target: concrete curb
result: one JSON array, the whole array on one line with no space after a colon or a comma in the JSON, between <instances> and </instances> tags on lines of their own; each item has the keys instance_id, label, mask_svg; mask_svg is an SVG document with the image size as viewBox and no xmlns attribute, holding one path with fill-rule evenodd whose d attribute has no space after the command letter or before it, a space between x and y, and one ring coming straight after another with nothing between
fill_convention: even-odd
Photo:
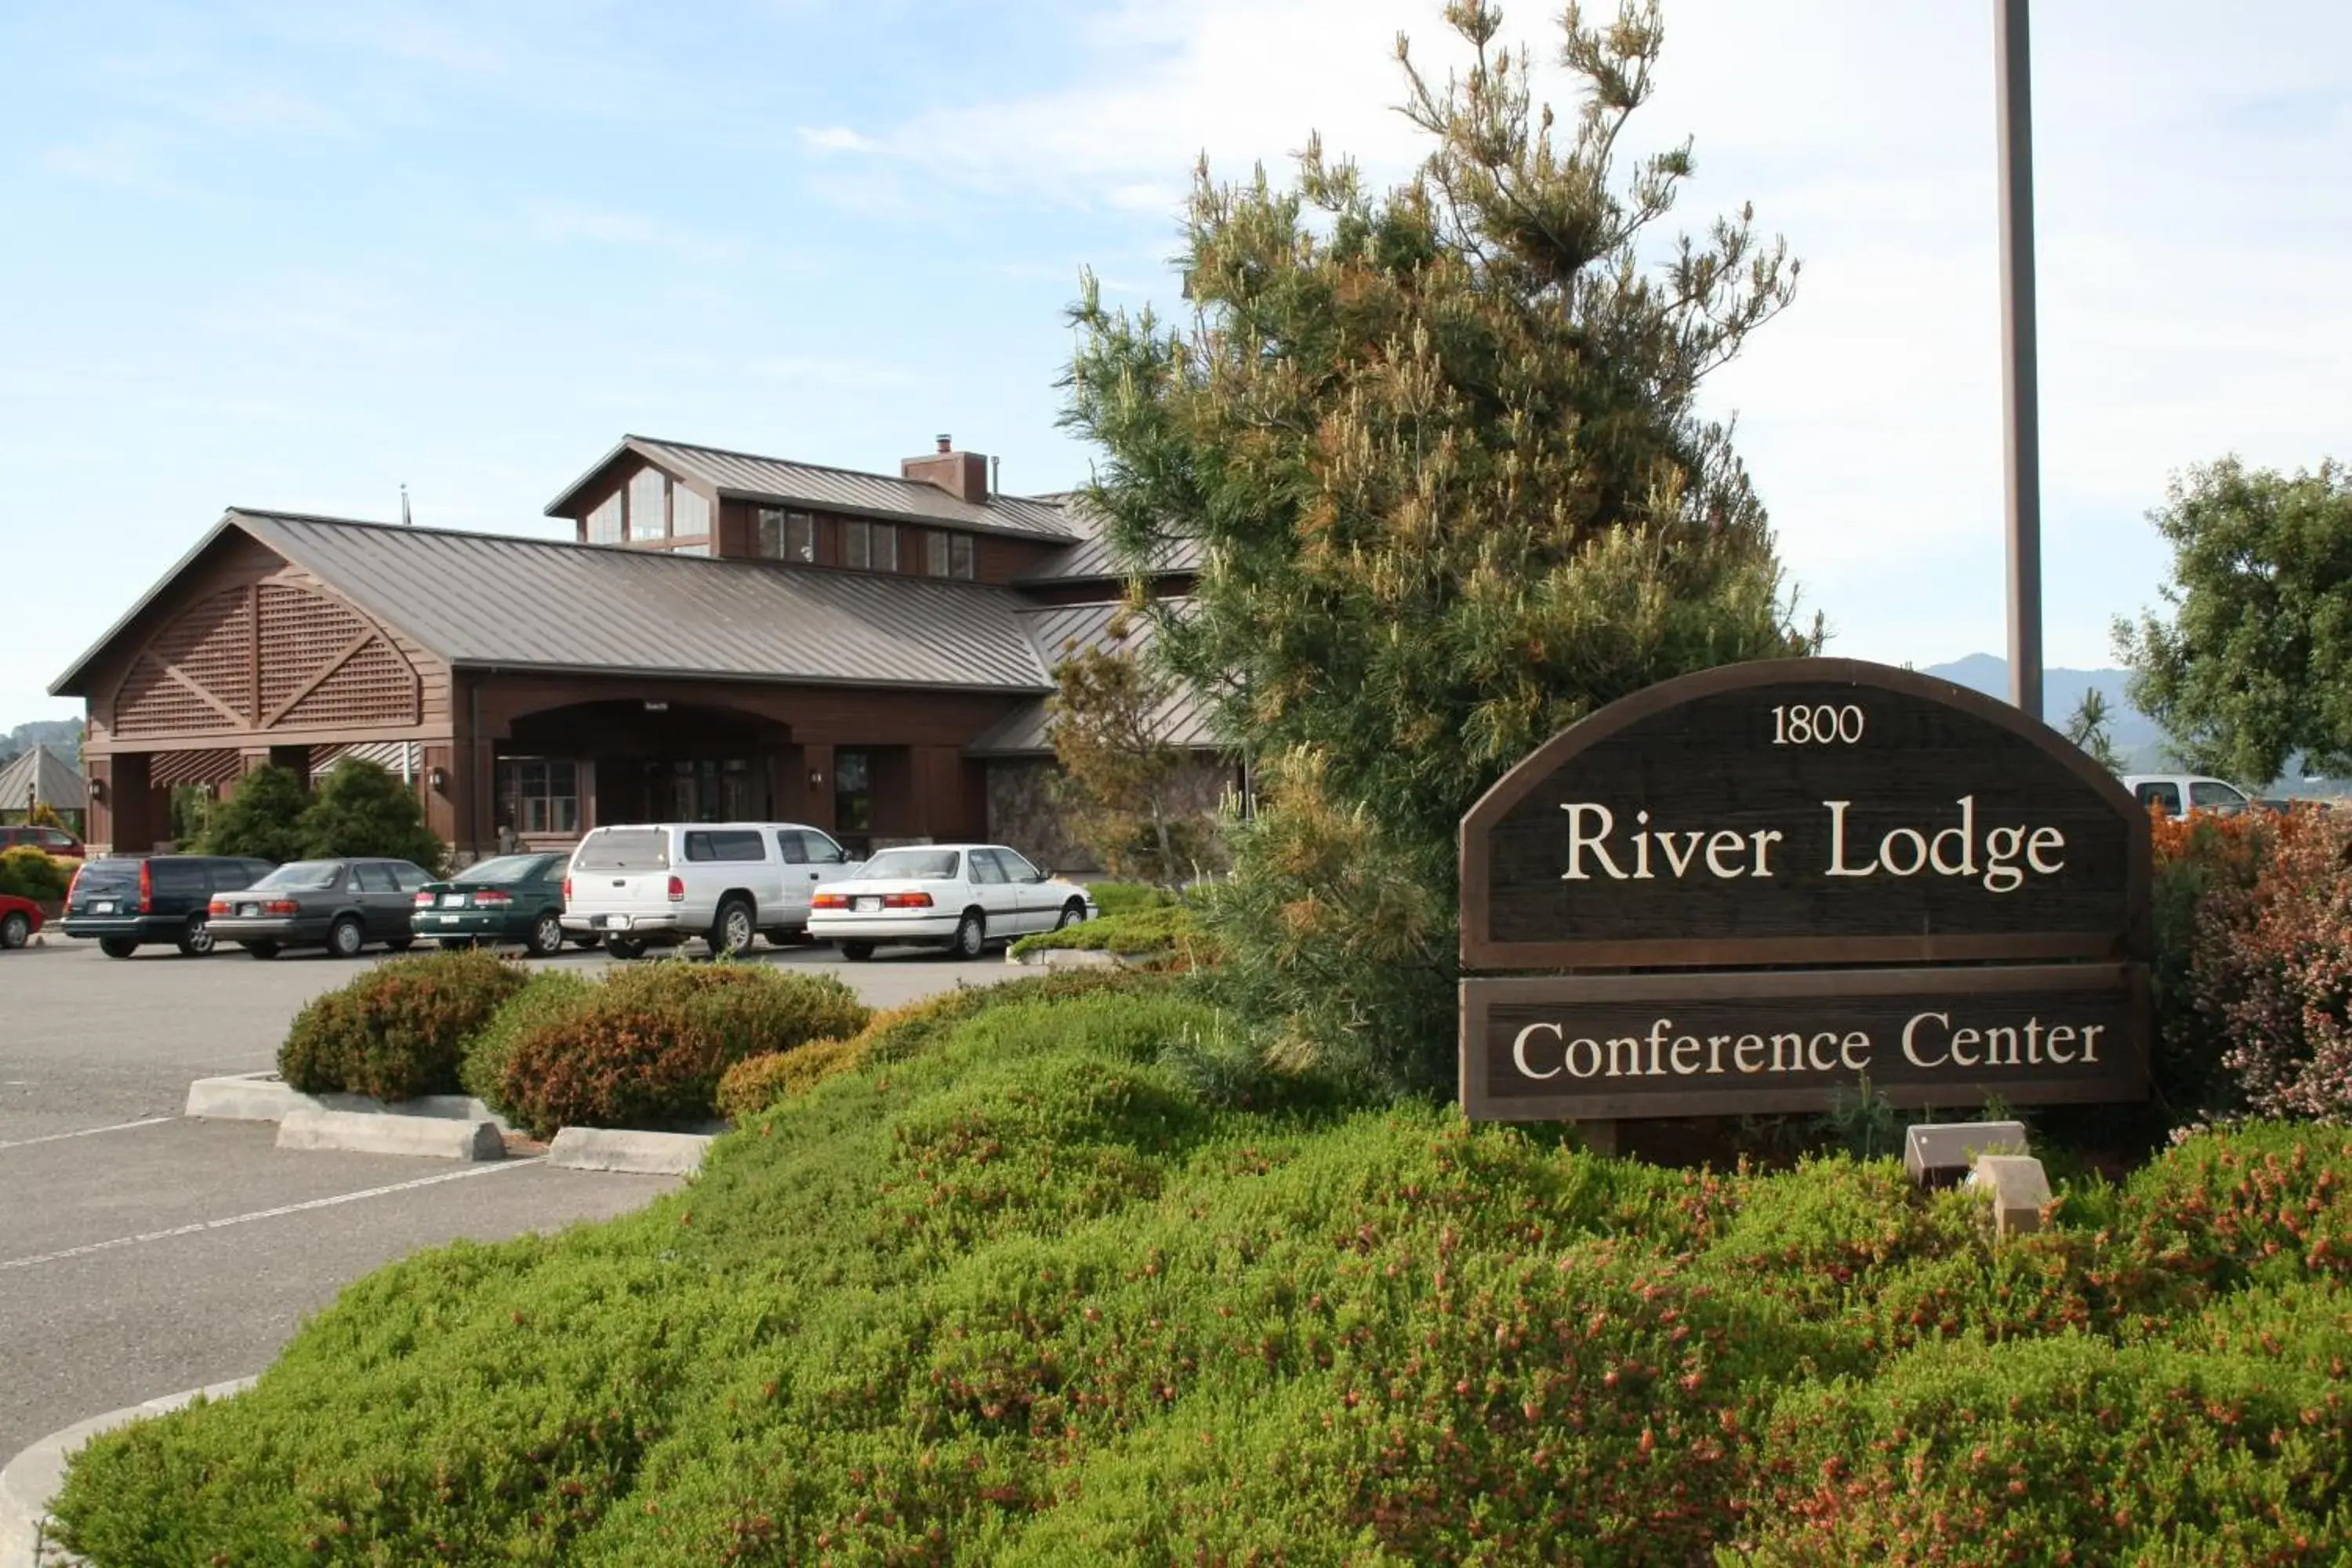
<instances>
[{"instance_id":1,"label":"concrete curb","mask_svg":"<svg viewBox=\"0 0 2352 1568\"><path fill-rule=\"evenodd\" d=\"M447 1159L465 1163L504 1159L505 1143L498 1126L488 1120L467 1121L429 1116L393 1115L340 1110L299 1109L289 1111L281 1121L276 1145L279 1150L332 1151Z\"/></svg>"},{"instance_id":2,"label":"concrete curb","mask_svg":"<svg viewBox=\"0 0 2352 1568\"><path fill-rule=\"evenodd\" d=\"M64 1479L68 1457L96 1436L134 1421L169 1413L201 1396L214 1401L241 1392L256 1380L247 1377L153 1399L86 1420L35 1442L0 1468L0 1568L67 1568L78 1561L44 1539L48 1506Z\"/></svg>"},{"instance_id":3,"label":"concrete curb","mask_svg":"<svg viewBox=\"0 0 2352 1568\"><path fill-rule=\"evenodd\" d=\"M502 1131L513 1130L478 1098L437 1094L395 1104L352 1093L306 1094L293 1089L274 1073L262 1072L201 1079L192 1082L183 1113L191 1118L278 1121L294 1110L323 1110L466 1121L489 1121Z\"/></svg>"},{"instance_id":4,"label":"concrete curb","mask_svg":"<svg viewBox=\"0 0 2352 1568\"><path fill-rule=\"evenodd\" d=\"M706 1134L566 1127L559 1130L545 1158L547 1164L562 1168L632 1173L690 1175L698 1172L713 1136Z\"/></svg>"}]
</instances>

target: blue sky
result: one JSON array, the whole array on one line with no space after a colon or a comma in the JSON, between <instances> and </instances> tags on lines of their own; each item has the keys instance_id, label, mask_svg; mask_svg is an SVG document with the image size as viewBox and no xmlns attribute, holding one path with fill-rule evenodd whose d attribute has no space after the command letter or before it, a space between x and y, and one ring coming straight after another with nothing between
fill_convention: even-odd
<instances>
[{"instance_id":1,"label":"blue sky","mask_svg":"<svg viewBox=\"0 0 2352 1568\"><path fill-rule=\"evenodd\" d=\"M1285 162L1311 129L1391 178L1415 158L1389 43L1403 26L1433 64L1450 58L1433 0L1024 0L1019 4L715 0L683 7L553 3L121 4L0 7L0 538L13 578L0 652L0 725L74 711L43 689L232 502L389 519L405 481L420 523L553 533L539 509L626 430L888 471L940 431L1002 458L1008 489L1057 489L1085 479L1088 453L1055 427L1078 268L1095 267L1118 301L1171 303L1176 203L1196 153L1231 175ZM1717 412L1734 414L1805 604L1828 613L1837 653L1926 663L2001 646L2000 461L1990 2L1893 6L1873 0L1669 0L1662 88L1635 140L1698 139L1684 221L1750 202L1807 264L1799 303L1710 389ZM2164 560L2144 519L2174 469L2228 452L2286 468L2351 454L2352 8L2297 0L2236 8L2172 0L2068 0L2035 18L2051 661L2106 663L2108 617L2152 601ZM1549 57L1553 11L1522 6L1510 30Z\"/></svg>"}]
</instances>

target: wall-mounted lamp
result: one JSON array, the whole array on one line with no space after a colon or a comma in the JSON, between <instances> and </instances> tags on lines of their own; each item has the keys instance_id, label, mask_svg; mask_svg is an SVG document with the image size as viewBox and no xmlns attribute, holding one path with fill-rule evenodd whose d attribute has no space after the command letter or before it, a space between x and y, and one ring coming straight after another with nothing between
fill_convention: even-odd
<instances>
[{"instance_id":1,"label":"wall-mounted lamp","mask_svg":"<svg viewBox=\"0 0 2352 1568\"><path fill-rule=\"evenodd\" d=\"M428 779L431 788L436 793L446 792L448 783L448 773L446 768L436 766L428 770Z\"/></svg>"},{"instance_id":2,"label":"wall-mounted lamp","mask_svg":"<svg viewBox=\"0 0 2352 1568\"><path fill-rule=\"evenodd\" d=\"M88 783L88 793L90 798L102 803L106 800L108 794L108 785L105 778L93 776Z\"/></svg>"},{"instance_id":3,"label":"wall-mounted lamp","mask_svg":"<svg viewBox=\"0 0 2352 1568\"><path fill-rule=\"evenodd\" d=\"M822 788L824 781L823 775L820 771L813 769L808 773L808 784L811 789Z\"/></svg>"}]
</instances>

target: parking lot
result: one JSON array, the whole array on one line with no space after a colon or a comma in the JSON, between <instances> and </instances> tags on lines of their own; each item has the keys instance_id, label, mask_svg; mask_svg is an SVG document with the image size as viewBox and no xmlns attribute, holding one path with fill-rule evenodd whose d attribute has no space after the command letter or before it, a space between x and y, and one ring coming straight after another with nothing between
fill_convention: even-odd
<instances>
[{"instance_id":1,"label":"parking lot","mask_svg":"<svg viewBox=\"0 0 2352 1568\"><path fill-rule=\"evenodd\" d=\"M277 1151L273 1123L188 1121L179 1114L193 1079L270 1068L289 1020L308 998L346 982L361 964L304 954L262 964L234 952L195 961L162 947L110 961L89 945L51 935L42 946L0 955L0 1460L51 1430L138 1400L259 1372L303 1318L362 1273L418 1248L461 1237L499 1238L625 1213L675 1184L670 1179L550 1169L533 1159L467 1166L381 1156ZM827 948L761 949L756 961L839 974L877 1007L1013 973L998 956L962 963L923 952L845 964ZM541 962L590 973L606 965L602 954L576 953Z\"/></svg>"}]
</instances>

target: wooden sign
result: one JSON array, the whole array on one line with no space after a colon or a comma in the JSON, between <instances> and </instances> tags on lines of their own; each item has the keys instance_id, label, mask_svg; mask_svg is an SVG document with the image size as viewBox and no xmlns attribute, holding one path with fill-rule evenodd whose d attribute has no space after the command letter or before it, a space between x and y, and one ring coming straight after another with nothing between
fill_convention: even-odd
<instances>
[{"instance_id":1,"label":"wooden sign","mask_svg":"<svg viewBox=\"0 0 2352 1568\"><path fill-rule=\"evenodd\" d=\"M2149 820L2116 778L2050 728L1979 693L1917 673L1852 660L1801 659L1736 665L1663 683L1600 710L1540 747L1475 803L1462 823L1461 1092L1474 1118L1607 1120L1827 1109L1864 1079L1898 1106L2129 1100L2147 1095Z\"/></svg>"},{"instance_id":2,"label":"wooden sign","mask_svg":"<svg viewBox=\"0 0 2352 1568\"><path fill-rule=\"evenodd\" d=\"M1461 835L1463 963L1470 969L2140 957L2147 952L2147 818L2116 780L2059 734L1981 694L1916 673L1850 660L1808 659L1737 665L1660 684L1602 710L1553 739L1496 784L1465 816Z\"/></svg>"},{"instance_id":3,"label":"wooden sign","mask_svg":"<svg viewBox=\"0 0 2352 1568\"><path fill-rule=\"evenodd\" d=\"M1475 1120L1595 1120L1825 1110L1864 1079L1897 1107L1980 1104L1992 1096L2015 1104L2126 1101L2147 1097L2147 984L2139 965L2066 964L1473 979L1463 983L1462 1103Z\"/></svg>"}]
</instances>

